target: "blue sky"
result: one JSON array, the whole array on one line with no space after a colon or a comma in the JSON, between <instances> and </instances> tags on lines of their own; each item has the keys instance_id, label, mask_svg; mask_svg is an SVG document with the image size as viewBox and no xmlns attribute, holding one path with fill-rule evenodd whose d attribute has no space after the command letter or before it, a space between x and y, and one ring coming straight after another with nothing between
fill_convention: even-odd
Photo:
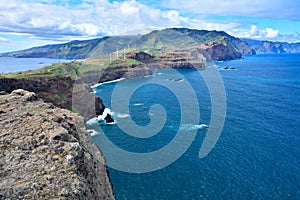
<instances>
[{"instance_id":1,"label":"blue sky","mask_svg":"<svg viewBox=\"0 0 300 200\"><path fill-rule=\"evenodd\" d=\"M300 42L300 1L296 0L187 0L163 0L159 1L149 0L34 0L0 0L0 52L4 52L23 49L42 45L66 42L77 39L81 40L112 35L143 33L153 29L159 29L169 27L185 27L198 29L215 30L222 30L234 36L263 40L296 42Z\"/></svg>"}]
</instances>

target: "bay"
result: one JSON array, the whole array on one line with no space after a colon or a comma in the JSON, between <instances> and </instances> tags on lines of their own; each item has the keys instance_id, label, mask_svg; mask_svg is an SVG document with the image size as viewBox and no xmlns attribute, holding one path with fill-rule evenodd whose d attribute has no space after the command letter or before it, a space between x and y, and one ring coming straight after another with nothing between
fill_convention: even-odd
<instances>
[{"instance_id":1,"label":"bay","mask_svg":"<svg viewBox=\"0 0 300 200\"><path fill-rule=\"evenodd\" d=\"M58 59L38 58L22 58L4 57L0 57L0 73L4 73L15 72L23 71L32 70L40 68L59 62L70 62L70 60L62 59Z\"/></svg>"}]
</instances>

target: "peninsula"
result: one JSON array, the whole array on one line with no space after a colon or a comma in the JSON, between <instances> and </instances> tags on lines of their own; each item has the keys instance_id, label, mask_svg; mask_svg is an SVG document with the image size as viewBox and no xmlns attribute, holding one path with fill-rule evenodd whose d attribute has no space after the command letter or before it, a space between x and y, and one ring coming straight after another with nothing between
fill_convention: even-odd
<instances>
[{"instance_id":1,"label":"peninsula","mask_svg":"<svg viewBox=\"0 0 300 200\"><path fill-rule=\"evenodd\" d=\"M145 35L105 37L97 39L82 41L74 41L64 44L50 45L1 54L0 56L17 57L37 57L74 59L75 61L54 64L40 69L4 74L0 75L0 123L2 128L0 140L1 170L1 177L0 198L10 198L29 199L33 197L46 199L51 198L94 199L114 199L106 170L105 160L99 149L90 142L90 135L84 127L85 122L89 119L103 113L105 106L100 97L96 97L92 92L91 85L121 78L133 78L151 75L155 69L205 69L206 62L240 59L244 55L252 55L256 53L261 43L243 40L233 37L222 31L211 31L182 28L170 28L154 31ZM283 46L284 52L299 52L298 43ZM76 129L75 124L80 124L80 129ZM105 120L112 121L111 115ZM251 44L256 45L254 49Z\"/></svg>"}]
</instances>

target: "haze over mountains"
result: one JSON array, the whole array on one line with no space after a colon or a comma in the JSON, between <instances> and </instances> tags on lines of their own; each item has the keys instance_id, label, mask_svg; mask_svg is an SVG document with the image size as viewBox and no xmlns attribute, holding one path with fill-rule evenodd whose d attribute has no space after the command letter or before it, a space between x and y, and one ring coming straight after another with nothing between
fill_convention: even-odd
<instances>
[{"instance_id":1,"label":"haze over mountains","mask_svg":"<svg viewBox=\"0 0 300 200\"><path fill-rule=\"evenodd\" d=\"M150 50L171 50L187 48L203 45L209 45L222 44L228 48L228 51L236 53L236 51L244 55L249 55L259 53L287 53L300 52L300 43L273 42L269 41L261 41L246 39L240 39L229 35L225 32L221 31L212 31L183 28L169 28L161 30L156 30L144 35L122 36L110 36L90 40L76 41L72 41L67 43L61 44L48 45L39 47L35 47L28 49L0 54L3 57L34 57L74 59L80 59L93 58L108 54L125 49ZM237 58L240 56L235 56L233 57Z\"/></svg>"}]
</instances>

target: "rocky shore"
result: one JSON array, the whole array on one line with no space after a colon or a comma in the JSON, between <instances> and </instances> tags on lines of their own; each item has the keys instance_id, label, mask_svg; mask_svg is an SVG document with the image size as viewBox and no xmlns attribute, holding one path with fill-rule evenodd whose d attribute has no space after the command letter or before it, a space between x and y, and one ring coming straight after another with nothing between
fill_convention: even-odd
<instances>
[{"instance_id":1,"label":"rocky shore","mask_svg":"<svg viewBox=\"0 0 300 200\"><path fill-rule=\"evenodd\" d=\"M13 91L9 94L2 92L0 96L0 155L1 159L0 164L0 199L106 199L114 199L110 182L108 177L104 158L97 146L90 142L90 135L84 127L84 118L68 110L56 107L51 103L46 103L37 97L36 93L19 89Z\"/></svg>"}]
</instances>

